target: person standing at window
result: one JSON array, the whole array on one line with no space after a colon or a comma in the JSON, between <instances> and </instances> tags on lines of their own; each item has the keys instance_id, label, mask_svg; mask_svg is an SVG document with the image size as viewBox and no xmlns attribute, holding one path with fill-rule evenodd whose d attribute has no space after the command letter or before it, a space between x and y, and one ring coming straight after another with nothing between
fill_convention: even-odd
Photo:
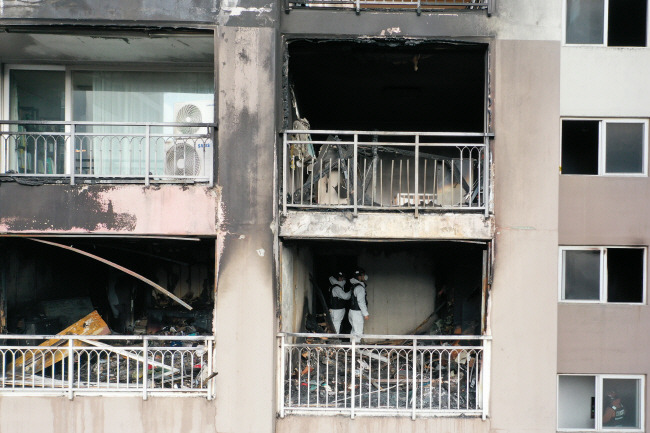
<instances>
[{"instance_id":1,"label":"person standing at window","mask_svg":"<svg viewBox=\"0 0 650 433\"><path fill-rule=\"evenodd\" d=\"M612 389L607 392L605 400L605 406L603 412L603 426L610 427L622 427L625 417L625 409L616 389Z\"/></svg>"}]
</instances>

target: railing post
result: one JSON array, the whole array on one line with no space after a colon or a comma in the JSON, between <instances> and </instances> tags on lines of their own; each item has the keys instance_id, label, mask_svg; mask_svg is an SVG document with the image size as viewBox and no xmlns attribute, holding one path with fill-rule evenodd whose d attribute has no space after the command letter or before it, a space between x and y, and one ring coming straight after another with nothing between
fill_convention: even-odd
<instances>
[{"instance_id":1,"label":"railing post","mask_svg":"<svg viewBox=\"0 0 650 433\"><path fill-rule=\"evenodd\" d=\"M351 419L355 419L355 406L356 388L355 390L356 384L356 335L352 335L351 339L352 343L352 354L351 377L351 412ZM356 153L356 134L355 136L355 155Z\"/></svg>"},{"instance_id":2,"label":"railing post","mask_svg":"<svg viewBox=\"0 0 650 433\"><path fill-rule=\"evenodd\" d=\"M279 377L280 375L280 383L278 386L279 415L281 419L285 417L284 385L285 383L285 365L286 361L285 350L286 350L285 343L285 336L284 333L281 337L280 356L280 367L281 371Z\"/></svg>"},{"instance_id":3,"label":"railing post","mask_svg":"<svg viewBox=\"0 0 650 433\"><path fill-rule=\"evenodd\" d=\"M482 419L485 421L489 413L490 387L491 365L491 339L483 339L483 368L481 373L483 385L482 388Z\"/></svg>"},{"instance_id":4,"label":"railing post","mask_svg":"<svg viewBox=\"0 0 650 433\"><path fill-rule=\"evenodd\" d=\"M213 353L213 342L212 338L207 340L208 354L208 364L207 371L210 376L214 370ZM209 379L207 383L207 394L208 392L207 399L209 400L213 400L215 396L214 395L213 379Z\"/></svg>"},{"instance_id":5,"label":"railing post","mask_svg":"<svg viewBox=\"0 0 650 433\"><path fill-rule=\"evenodd\" d=\"M283 161L282 166L283 171L282 188L282 193L283 197L282 201L283 205L283 214L286 215L287 213L287 178L288 166L287 168L288 155L287 134L285 131L283 134L283 152L282 157Z\"/></svg>"},{"instance_id":6,"label":"railing post","mask_svg":"<svg viewBox=\"0 0 650 433\"><path fill-rule=\"evenodd\" d=\"M490 16L493 14L494 10L494 1L496 0L488 0L487 9L487 15Z\"/></svg>"},{"instance_id":7,"label":"railing post","mask_svg":"<svg viewBox=\"0 0 650 433\"><path fill-rule=\"evenodd\" d=\"M411 389L412 393L412 420L416 420L416 387L417 387L416 383L417 377L416 370L417 342L417 338L413 338L412 369L412 385Z\"/></svg>"},{"instance_id":8,"label":"railing post","mask_svg":"<svg viewBox=\"0 0 650 433\"><path fill-rule=\"evenodd\" d=\"M144 359L143 376L143 400L147 400L148 396L147 394L148 380L148 369L149 365L148 360L148 340L145 336L143 339L143 355Z\"/></svg>"},{"instance_id":9,"label":"railing post","mask_svg":"<svg viewBox=\"0 0 650 433\"><path fill-rule=\"evenodd\" d=\"M68 397L71 401L74 397L73 390L74 380L73 382L74 364L73 341L70 337L68 340Z\"/></svg>"},{"instance_id":10,"label":"railing post","mask_svg":"<svg viewBox=\"0 0 650 433\"><path fill-rule=\"evenodd\" d=\"M211 168L208 172L209 172L209 180L208 185L211 189L214 185L214 181L215 175L219 170L215 170L215 163L218 159L218 152L217 141L216 126L212 126L207 128L209 132L212 149L212 159L209 163Z\"/></svg>"},{"instance_id":11,"label":"railing post","mask_svg":"<svg viewBox=\"0 0 650 433\"><path fill-rule=\"evenodd\" d=\"M355 217L358 216L358 134L354 133L354 138L353 148L354 154L354 170L353 177L354 187L353 189L354 193L353 212Z\"/></svg>"},{"instance_id":12,"label":"railing post","mask_svg":"<svg viewBox=\"0 0 650 433\"><path fill-rule=\"evenodd\" d=\"M76 130L76 126L73 122L70 127L70 144L68 147L68 156L70 163L70 184L75 186L75 157L74 159L75 152Z\"/></svg>"},{"instance_id":13,"label":"railing post","mask_svg":"<svg viewBox=\"0 0 650 433\"><path fill-rule=\"evenodd\" d=\"M484 137L484 165L483 169L484 173L483 186L483 201L485 219L489 217L489 172L490 174L489 166L490 162L489 151L489 136L486 134Z\"/></svg>"},{"instance_id":14,"label":"railing post","mask_svg":"<svg viewBox=\"0 0 650 433\"><path fill-rule=\"evenodd\" d=\"M150 179L149 175L150 171L150 135L151 125L146 123L145 129L146 127L145 138L145 185L146 187L150 186ZM205 165L204 168L205 171Z\"/></svg>"},{"instance_id":15,"label":"railing post","mask_svg":"<svg viewBox=\"0 0 650 433\"><path fill-rule=\"evenodd\" d=\"M415 139L415 165L414 169L415 179L414 184L415 182L414 191L414 215L416 219L419 215L419 138L419 134L416 134Z\"/></svg>"},{"instance_id":16,"label":"railing post","mask_svg":"<svg viewBox=\"0 0 650 433\"><path fill-rule=\"evenodd\" d=\"M417 4L416 13L419 17L421 14L421 0L417 0Z\"/></svg>"}]
</instances>

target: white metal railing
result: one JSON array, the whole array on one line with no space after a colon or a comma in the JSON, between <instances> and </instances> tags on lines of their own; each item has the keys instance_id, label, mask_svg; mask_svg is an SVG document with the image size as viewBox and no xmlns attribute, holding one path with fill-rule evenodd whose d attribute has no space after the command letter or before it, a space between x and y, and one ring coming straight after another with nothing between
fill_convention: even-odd
<instances>
[{"instance_id":1,"label":"white metal railing","mask_svg":"<svg viewBox=\"0 0 650 433\"><path fill-rule=\"evenodd\" d=\"M489 140L493 135L489 133L452 133L320 130L288 130L283 133L283 211L286 215L287 208L318 209L332 208L352 210L356 216L359 209L375 210L412 209L417 217L419 210L480 210L488 215L489 179Z\"/></svg>"},{"instance_id":2,"label":"white metal railing","mask_svg":"<svg viewBox=\"0 0 650 433\"><path fill-rule=\"evenodd\" d=\"M145 400L150 396L201 396L213 399L213 337L199 336L57 336L0 335L0 395L64 395L72 398L77 395L93 395L122 394L141 395ZM38 346L44 340L49 340L50 345Z\"/></svg>"},{"instance_id":3,"label":"white metal railing","mask_svg":"<svg viewBox=\"0 0 650 433\"><path fill-rule=\"evenodd\" d=\"M414 419L419 416L476 416L487 417L490 385L490 362L491 336L442 336L364 335L364 344L356 343L352 337L350 343L342 343L339 338L350 338L350 335L290 333L280 333L278 337L280 346L279 395L279 414L282 418L287 414L343 414L353 417L360 415L410 416ZM380 339L384 344L367 344L368 339Z\"/></svg>"},{"instance_id":4,"label":"white metal railing","mask_svg":"<svg viewBox=\"0 0 650 433\"><path fill-rule=\"evenodd\" d=\"M73 185L78 178L140 179L147 185L151 182L184 182L188 181L213 183L214 124L200 123L164 123L110 122L14 121L2 120L0 130L1 169L3 174L14 176L68 178Z\"/></svg>"},{"instance_id":5,"label":"white metal railing","mask_svg":"<svg viewBox=\"0 0 650 433\"><path fill-rule=\"evenodd\" d=\"M295 8L307 7L336 8L353 8L358 12L365 9L404 9L415 10L418 14L423 10L465 10L486 11L489 16L493 13L495 0L285 0L285 9L288 10Z\"/></svg>"}]
</instances>

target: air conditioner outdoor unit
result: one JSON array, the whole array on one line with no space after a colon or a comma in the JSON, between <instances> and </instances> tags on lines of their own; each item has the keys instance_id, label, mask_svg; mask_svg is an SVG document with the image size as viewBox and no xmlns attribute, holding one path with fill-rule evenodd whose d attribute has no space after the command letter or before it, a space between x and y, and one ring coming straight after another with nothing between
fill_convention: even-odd
<instances>
[{"instance_id":1,"label":"air conditioner outdoor unit","mask_svg":"<svg viewBox=\"0 0 650 433\"><path fill-rule=\"evenodd\" d=\"M175 176L212 177L213 151L213 143L210 137L208 128L195 126L176 126L174 130L174 137L166 142L165 149L165 174ZM174 104L174 123L214 123L214 104L210 101L197 101Z\"/></svg>"}]
</instances>

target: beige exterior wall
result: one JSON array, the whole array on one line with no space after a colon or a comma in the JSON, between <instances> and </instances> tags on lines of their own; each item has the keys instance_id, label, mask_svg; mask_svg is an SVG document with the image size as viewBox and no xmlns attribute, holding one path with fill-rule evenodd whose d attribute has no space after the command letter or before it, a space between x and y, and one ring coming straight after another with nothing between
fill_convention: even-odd
<instances>
[{"instance_id":1,"label":"beige exterior wall","mask_svg":"<svg viewBox=\"0 0 650 433\"><path fill-rule=\"evenodd\" d=\"M496 42L495 125L494 155L496 228L494 281L492 289L490 320L493 339L491 388L491 429L500 432L547 432L555 430L557 290L557 177L559 124L559 78L560 42L513 41Z\"/></svg>"},{"instance_id":2,"label":"beige exterior wall","mask_svg":"<svg viewBox=\"0 0 650 433\"><path fill-rule=\"evenodd\" d=\"M10 397L0 397L0 432L38 432L97 433L114 431L134 433L167 432L198 432L217 431L215 424L216 406L212 400L189 398L153 398L147 401L137 397L78 397L71 401L63 397Z\"/></svg>"}]
</instances>

